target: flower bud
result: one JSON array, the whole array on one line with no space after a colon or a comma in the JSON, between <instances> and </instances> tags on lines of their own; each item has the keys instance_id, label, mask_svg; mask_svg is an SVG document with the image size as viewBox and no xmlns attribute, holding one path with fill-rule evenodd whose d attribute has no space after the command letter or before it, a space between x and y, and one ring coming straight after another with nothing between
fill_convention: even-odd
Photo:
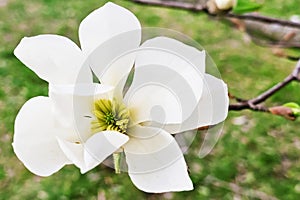
<instances>
[{"instance_id":1,"label":"flower bud","mask_svg":"<svg viewBox=\"0 0 300 200\"><path fill-rule=\"evenodd\" d=\"M296 118L300 116L300 107L297 103L293 102L289 102L281 106L277 106L269 108L269 110L272 114L279 115L291 120L295 120Z\"/></svg>"},{"instance_id":2,"label":"flower bud","mask_svg":"<svg viewBox=\"0 0 300 200\"><path fill-rule=\"evenodd\" d=\"M231 8L235 5L236 1L237 0L215 0L216 5L218 9L223 10L227 10Z\"/></svg>"},{"instance_id":3,"label":"flower bud","mask_svg":"<svg viewBox=\"0 0 300 200\"><path fill-rule=\"evenodd\" d=\"M269 110L272 114L281 116L286 118L287 119L291 120L295 120L296 118L293 113L292 109L288 107L282 106L277 106L269 108Z\"/></svg>"}]
</instances>

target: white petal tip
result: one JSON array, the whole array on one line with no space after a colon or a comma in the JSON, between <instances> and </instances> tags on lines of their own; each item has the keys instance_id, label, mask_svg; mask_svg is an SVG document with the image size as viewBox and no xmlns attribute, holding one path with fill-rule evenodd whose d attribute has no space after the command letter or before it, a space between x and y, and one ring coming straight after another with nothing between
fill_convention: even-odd
<instances>
[{"instance_id":1,"label":"white petal tip","mask_svg":"<svg viewBox=\"0 0 300 200\"><path fill-rule=\"evenodd\" d=\"M87 173L89 170L85 169L80 169L80 173L83 174Z\"/></svg>"},{"instance_id":2,"label":"white petal tip","mask_svg":"<svg viewBox=\"0 0 300 200\"><path fill-rule=\"evenodd\" d=\"M117 4L110 2L108 2L103 5L105 6L119 6Z\"/></svg>"},{"instance_id":3,"label":"white petal tip","mask_svg":"<svg viewBox=\"0 0 300 200\"><path fill-rule=\"evenodd\" d=\"M158 188L154 189L145 187L141 187L137 185L135 185L138 189L144 192L149 193L160 193L173 192L177 192L190 191L194 189L192 181L189 181L189 183L187 183L184 185L180 185L173 187L175 186L168 188Z\"/></svg>"}]
</instances>

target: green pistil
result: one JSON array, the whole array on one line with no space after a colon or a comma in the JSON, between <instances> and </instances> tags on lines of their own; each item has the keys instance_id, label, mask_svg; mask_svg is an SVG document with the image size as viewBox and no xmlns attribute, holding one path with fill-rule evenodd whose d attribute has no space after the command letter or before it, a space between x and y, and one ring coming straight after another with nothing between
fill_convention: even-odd
<instances>
[{"instance_id":1,"label":"green pistil","mask_svg":"<svg viewBox=\"0 0 300 200\"><path fill-rule=\"evenodd\" d=\"M110 125L110 124L114 124L115 122L115 115L114 117L113 113L109 112L111 113L106 113L105 118L105 122Z\"/></svg>"}]
</instances>

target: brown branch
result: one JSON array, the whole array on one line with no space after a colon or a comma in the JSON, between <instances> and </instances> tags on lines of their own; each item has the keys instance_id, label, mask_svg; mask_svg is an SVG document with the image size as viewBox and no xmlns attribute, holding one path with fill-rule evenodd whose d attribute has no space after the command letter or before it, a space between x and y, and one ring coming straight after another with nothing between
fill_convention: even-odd
<instances>
[{"instance_id":1,"label":"brown branch","mask_svg":"<svg viewBox=\"0 0 300 200\"><path fill-rule=\"evenodd\" d=\"M250 101L247 101L242 103L230 104L229 106L229 110L232 111L238 111L246 109L249 109L255 111L265 112L269 112L267 108L261 105L255 105L248 102Z\"/></svg>"},{"instance_id":2,"label":"brown branch","mask_svg":"<svg viewBox=\"0 0 300 200\"><path fill-rule=\"evenodd\" d=\"M133 2L148 5L163 7L175 8L179 9L188 10L196 12L203 11L210 15L215 16L214 14L210 14L207 9L206 5L206 1L202 1L200 4L197 0L196 3L181 2L169 0L132 0ZM268 23L279 24L283 26L291 27L296 28L300 28L300 23L296 23L288 20L283 20L264 16L255 14L247 14L239 15L228 12L223 14L224 17L240 19Z\"/></svg>"},{"instance_id":3,"label":"brown branch","mask_svg":"<svg viewBox=\"0 0 300 200\"><path fill-rule=\"evenodd\" d=\"M247 20L234 19L234 20L231 19L230 21L237 25L242 24L243 28L243 31L247 32L248 34L251 38L253 42L261 46L280 48L300 48L300 28L294 28L281 25L272 23L268 23L255 21Z\"/></svg>"},{"instance_id":4,"label":"brown branch","mask_svg":"<svg viewBox=\"0 0 300 200\"><path fill-rule=\"evenodd\" d=\"M294 69L285 79L266 91L254 98L247 100L239 101L238 103L232 104L229 106L229 110L233 110L237 111L239 110L248 109L256 111L268 112L271 110L259 104L265 101L283 88L293 81L297 81L300 82L300 60L299 60Z\"/></svg>"},{"instance_id":5,"label":"brown branch","mask_svg":"<svg viewBox=\"0 0 300 200\"><path fill-rule=\"evenodd\" d=\"M219 11L219 12L209 8L208 4L209 0L195 0L195 3L186 2L170 0L130 0L136 3L147 5L162 7L166 7L186 10L194 12L204 12L208 15L214 17L222 17L228 19L233 23L238 22L243 24L243 30L241 31L246 31L250 35L253 42L261 46L287 48L300 48L300 23L296 23L288 20L283 20L264 16L256 14L247 14L241 15L235 14L230 12L230 10L224 11ZM215 14L216 11L219 14Z\"/></svg>"},{"instance_id":6,"label":"brown branch","mask_svg":"<svg viewBox=\"0 0 300 200\"><path fill-rule=\"evenodd\" d=\"M300 23L296 23L288 20L283 20L275 18L268 17L260 15L254 14L247 14L239 15L231 13L226 13L225 16L227 17L241 19L246 20L250 20L260 22L268 23L279 24L283 26L293 27L296 28L300 28Z\"/></svg>"},{"instance_id":7,"label":"brown branch","mask_svg":"<svg viewBox=\"0 0 300 200\"><path fill-rule=\"evenodd\" d=\"M191 3L174 1L164 0L132 0L133 2L141 4L149 5L154 6L165 7L181 9L185 10L196 11L202 11L206 10L206 8L205 4L201 4L197 3L193 4Z\"/></svg>"}]
</instances>

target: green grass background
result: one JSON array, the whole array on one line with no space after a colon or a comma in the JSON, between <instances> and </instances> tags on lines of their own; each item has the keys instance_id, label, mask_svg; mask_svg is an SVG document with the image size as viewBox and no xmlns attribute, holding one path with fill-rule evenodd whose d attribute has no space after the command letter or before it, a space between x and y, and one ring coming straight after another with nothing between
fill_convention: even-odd
<instances>
[{"instance_id":1,"label":"green grass background","mask_svg":"<svg viewBox=\"0 0 300 200\"><path fill-rule=\"evenodd\" d=\"M231 112L225 123L224 132L221 138L211 153L203 159L198 158L196 154L191 153L185 157L190 169L195 189L189 192L171 193L157 195L143 193L134 186L126 173L118 175L114 174L113 170L101 165L82 176L75 166L67 166L50 177L42 178L30 173L16 157L11 146L13 135L13 125L16 114L25 101L35 96L42 95L47 95L47 84L39 78L15 58L12 52L22 37L48 33L64 35L70 38L78 44L78 27L81 20L93 10L103 5L106 1L100 0L90 0L86 1L78 0L67 1L55 0L9 0L7 5L0 7L0 163L0 199L18 200L23 199L102 199L176 199L260 199L256 195L266 198L261 193L280 199L297 199L300 195L300 151L299 120L292 122L279 117L266 114L247 111L237 112ZM293 69L295 62L273 56L270 49L257 46L245 39L245 34L233 28L230 24L215 20L202 13L191 13L186 11L137 5L128 1L113 1L131 10L139 19L143 27L162 27L176 30L193 38L205 48L217 64L224 80L229 86L230 92L240 97L249 98L258 94L284 78ZM293 14L299 14L299 1L267 0L261 11L264 15L287 18ZM300 103L299 84L292 84L267 101L268 105L277 105L291 101ZM245 119L243 125L238 125L234 122L241 118Z\"/></svg>"}]
</instances>

